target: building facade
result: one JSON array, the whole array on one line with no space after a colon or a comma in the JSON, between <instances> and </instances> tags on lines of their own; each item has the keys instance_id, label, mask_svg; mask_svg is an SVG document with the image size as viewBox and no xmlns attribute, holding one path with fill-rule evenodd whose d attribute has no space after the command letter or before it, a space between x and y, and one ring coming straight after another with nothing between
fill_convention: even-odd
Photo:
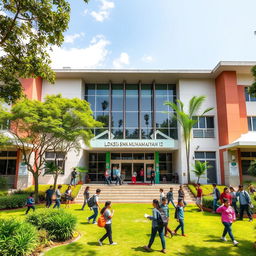
<instances>
[{"instance_id":1,"label":"building facade","mask_svg":"<svg viewBox=\"0 0 256 256\"><path fill-rule=\"evenodd\" d=\"M199 123L193 128L191 146L191 167L196 160L209 162L210 167L205 176L201 178L201 183L217 183L237 185L244 179L254 179L248 175L248 167L251 161L256 159L256 99L248 94L248 86L252 85L253 79L250 70L256 63L242 62L221 62L212 70L76 70L68 69L56 70L56 81L54 86L41 78L33 79L22 79L22 84L27 96L32 99L43 100L46 95L60 94L64 97L86 99L91 105L95 119L104 123L104 128L93 129L95 136L91 141L91 148L84 147L78 152L70 151L65 161L65 170L59 179L59 183L69 183L72 169L78 166L85 166L88 170L87 181L98 183L104 182L104 169L112 169L116 165L125 175L125 179L128 183L135 171L141 183L149 182L151 168L156 169L156 181L160 183L187 183L185 148L180 125L175 121L173 109L164 102L174 102L179 98L184 104L186 110L190 99L194 96L204 95L206 99L202 106L202 110L214 107L206 116L194 117ZM12 149L0 151L0 168L1 174L9 178L14 187L22 187L32 184L32 179L26 171L26 167L22 163L22 157L17 150ZM40 183L47 184L54 183L51 175L40 176ZM59 156L47 152L46 157L49 161ZM196 182L196 178L191 171L191 180ZM142 168L145 175L139 175Z\"/></svg>"}]
</instances>

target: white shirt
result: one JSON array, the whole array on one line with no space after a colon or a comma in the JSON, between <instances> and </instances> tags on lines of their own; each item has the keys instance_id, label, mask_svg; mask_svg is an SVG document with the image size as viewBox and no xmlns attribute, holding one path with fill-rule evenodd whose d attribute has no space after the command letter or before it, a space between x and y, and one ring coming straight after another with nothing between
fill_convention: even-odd
<instances>
[{"instance_id":1,"label":"white shirt","mask_svg":"<svg viewBox=\"0 0 256 256\"><path fill-rule=\"evenodd\" d=\"M98 205L97 204L99 200L99 196L97 194L93 195L95 196L95 205L91 207L94 208L98 208Z\"/></svg>"}]
</instances>

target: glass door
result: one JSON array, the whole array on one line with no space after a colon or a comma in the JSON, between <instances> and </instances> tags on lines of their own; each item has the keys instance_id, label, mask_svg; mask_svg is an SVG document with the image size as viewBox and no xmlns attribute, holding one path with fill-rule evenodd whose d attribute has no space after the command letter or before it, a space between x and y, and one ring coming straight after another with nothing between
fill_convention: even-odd
<instances>
[{"instance_id":1,"label":"glass door","mask_svg":"<svg viewBox=\"0 0 256 256\"><path fill-rule=\"evenodd\" d=\"M144 181L145 174L144 169L144 163L134 163L133 166L133 173L136 172L137 174L137 182L139 182L143 183Z\"/></svg>"},{"instance_id":2,"label":"glass door","mask_svg":"<svg viewBox=\"0 0 256 256\"><path fill-rule=\"evenodd\" d=\"M144 175L145 179L145 182L149 182L151 179L151 170L154 169L154 163L145 163L145 170L146 170Z\"/></svg>"},{"instance_id":3,"label":"glass door","mask_svg":"<svg viewBox=\"0 0 256 256\"><path fill-rule=\"evenodd\" d=\"M131 181L132 177L132 163L121 163L121 174L124 175L125 178L123 179L126 181Z\"/></svg>"}]
</instances>

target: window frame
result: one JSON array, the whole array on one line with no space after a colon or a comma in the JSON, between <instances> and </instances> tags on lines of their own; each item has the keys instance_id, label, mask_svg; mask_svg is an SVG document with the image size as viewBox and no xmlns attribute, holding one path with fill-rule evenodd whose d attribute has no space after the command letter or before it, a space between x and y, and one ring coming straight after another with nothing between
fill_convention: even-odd
<instances>
[{"instance_id":1,"label":"window frame","mask_svg":"<svg viewBox=\"0 0 256 256\"><path fill-rule=\"evenodd\" d=\"M52 152L54 151L46 151L45 154L45 162L53 162L57 161L57 164L59 167L63 165L60 165L60 162L64 162L63 166L63 170L61 171L59 175L65 175L66 159L66 155L68 155L64 152L60 151ZM52 153L56 156L52 157L46 157L47 153ZM64 158L57 157L59 153L64 154ZM46 173L48 174L44 174L47 175L52 175L55 173ZM44 170L46 169L45 167Z\"/></svg>"}]
</instances>

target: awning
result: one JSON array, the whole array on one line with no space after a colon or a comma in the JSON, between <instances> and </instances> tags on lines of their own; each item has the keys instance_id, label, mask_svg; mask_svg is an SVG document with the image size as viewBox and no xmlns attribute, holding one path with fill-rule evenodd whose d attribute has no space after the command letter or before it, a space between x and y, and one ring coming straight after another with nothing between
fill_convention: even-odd
<instances>
[{"instance_id":1,"label":"awning","mask_svg":"<svg viewBox=\"0 0 256 256\"><path fill-rule=\"evenodd\" d=\"M240 138L239 138L233 142L227 145L225 145L218 148L221 149L228 149L245 148L256 148L256 132L249 132L245 134L242 134Z\"/></svg>"}]
</instances>

